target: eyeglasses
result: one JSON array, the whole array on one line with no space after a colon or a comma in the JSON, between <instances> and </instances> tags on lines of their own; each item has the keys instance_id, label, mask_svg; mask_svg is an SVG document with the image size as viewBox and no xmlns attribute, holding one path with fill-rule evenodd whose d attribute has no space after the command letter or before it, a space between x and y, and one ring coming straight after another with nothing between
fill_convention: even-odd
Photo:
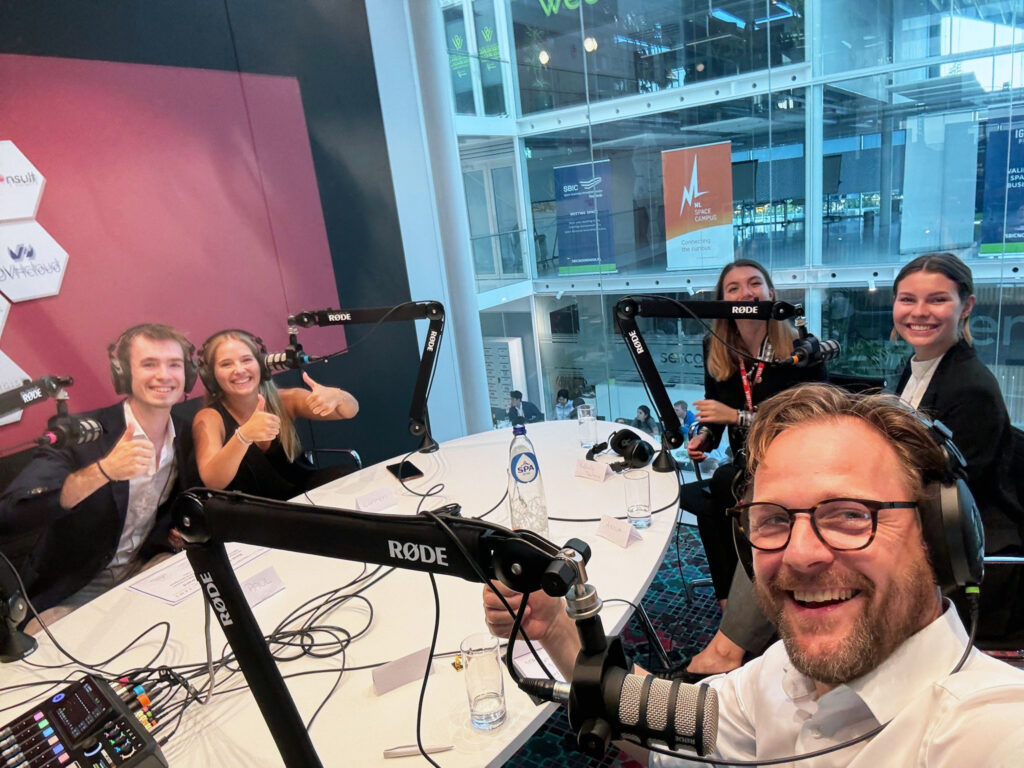
<instances>
[{"instance_id":1,"label":"eyeglasses","mask_svg":"<svg viewBox=\"0 0 1024 768\"><path fill-rule=\"evenodd\" d=\"M834 550L843 551L863 550L872 543L877 529L878 512L882 509L917 508L917 502L901 501L883 502L863 499L840 498L823 501L813 507L804 509L791 509L778 504L761 502L742 503L726 511L733 518L738 531L754 548L763 551L780 551L789 544L796 514L809 514L813 531L822 542Z\"/></svg>"}]
</instances>

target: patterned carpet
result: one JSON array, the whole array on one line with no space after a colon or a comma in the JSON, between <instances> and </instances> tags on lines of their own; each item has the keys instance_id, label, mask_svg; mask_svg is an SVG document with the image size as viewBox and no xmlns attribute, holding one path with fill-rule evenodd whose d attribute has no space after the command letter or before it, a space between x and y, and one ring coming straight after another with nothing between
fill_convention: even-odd
<instances>
[{"instance_id":1,"label":"patterned carpet","mask_svg":"<svg viewBox=\"0 0 1024 768\"><path fill-rule=\"evenodd\" d=\"M681 525L677 548L675 535L663 562L642 602L672 664L677 665L704 647L717 629L721 612L710 587L694 589L692 603L688 602L679 572L680 555L686 582L708 577L706 558L696 528ZM613 748L603 760L598 762L578 752L575 747L575 735L570 731L565 709L561 707L522 748L505 765L512 768L547 768L554 765L586 768L640 768L639 764ZM651 658L650 649L640 620L634 615L621 636L627 653L636 662L648 669L660 671L657 657Z\"/></svg>"}]
</instances>

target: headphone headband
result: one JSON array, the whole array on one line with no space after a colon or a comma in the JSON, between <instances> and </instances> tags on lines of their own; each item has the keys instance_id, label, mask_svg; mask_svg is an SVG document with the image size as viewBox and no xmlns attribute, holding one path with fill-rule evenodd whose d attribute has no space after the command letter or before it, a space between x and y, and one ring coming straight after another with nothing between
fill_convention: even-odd
<instances>
[{"instance_id":1,"label":"headphone headband","mask_svg":"<svg viewBox=\"0 0 1024 768\"><path fill-rule=\"evenodd\" d=\"M620 429L610 435L607 442L597 443L587 452L586 460L593 460L596 455L610 448L617 454L623 457L622 461L613 462L610 466L613 471L620 472L626 469L644 467L651 462L656 451L651 445L630 429Z\"/></svg>"}]
</instances>

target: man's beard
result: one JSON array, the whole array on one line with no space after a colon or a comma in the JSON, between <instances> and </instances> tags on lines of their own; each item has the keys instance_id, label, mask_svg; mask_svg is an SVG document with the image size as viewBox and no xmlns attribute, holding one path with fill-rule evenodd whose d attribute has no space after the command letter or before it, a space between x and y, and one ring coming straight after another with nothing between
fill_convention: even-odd
<instances>
[{"instance_id":1,"label":"man's beard","mask_svg":"<svg viewBox=\"0 0 1024 768\"><path fill-rule=\"evenodd\" d=\"M813 680L830 685L844 684L877 668L902 642L925 626L930 609L934 602L935 587L932 573L922 553L920 557L915 557L899 579L891 583L889 590L876 605L874 583L861 574L853 572L856 579L852 585L848 579L841 581L834 573L813 579L801 578L791 574L783 580L779 571L767 584L754 582L756 599L765 615L776 624L790 659L796 669ZM826 588L838 586L849 587L859 590L864 600L864 606L851 631L834 647L812 654L800 645L800 633L789 623L783 610L784 601L790 598L782 592L805 588ZM812 634L805 630L804 638Z\"/></svg>"}]
</instances>

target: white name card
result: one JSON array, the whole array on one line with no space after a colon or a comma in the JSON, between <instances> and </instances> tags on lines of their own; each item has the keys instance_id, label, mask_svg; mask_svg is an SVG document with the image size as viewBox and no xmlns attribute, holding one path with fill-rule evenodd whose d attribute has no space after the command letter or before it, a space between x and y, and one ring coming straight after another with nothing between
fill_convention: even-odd
<instances>
[{"instance_id":1,"label":"white name card","mask_svg":"<svg viewBox=\"0 0 1024 768\"><path fill-rule=\"evenodd\" d=\"M372 491L355 498L357 510L369 512L377 512L395 505L396 501L395 497L391 489L387 488L384 488Z\"/></svg>"},{"instance_id":2,"label":"white name card","mask_svg":"<svg viewBox=\"0 0 1024 768\"><path fill-rule=\"evenodd\" d=\"M380 696L413 681L422 679L429 655L429 647L428 647L376 668L372 672L373 685L375 693ZM434 674L436 662L431 664L430 674Z\"/></svg>"},{"instance_id":3,"label":"white name card","mask_svg":"<svg viewBox=\"0 0 1024 768\"><path fill-rule=\"evenodd\" d=\"M627 548L632 541L641 541L643 536L632 526L628 520L622 520L606 515L601 518L597 531L597 535L623 548Z\"/></svg>"},{"instance_id":4,"label":"white name card","mask_svg":"<svg viewBox=\"0 0 1024 768\"><path fill-rule=\"evenodd\" d=\"M604 462L582 459L578 459L574 474L575 476L599 482L604 482L610 474L610 466Z\"/></svg>"},{"instance_id":5,"label":"white name card","mask_svg":"<svg viewBox=\"0 0 1024 768\"><path fill-rule=\"evenodd\" d=\"M251 607L255 607L269 597L284 589L283 583L273 567L269 567L244 581L241 585L243 593Z\"/></svg>"}]
</instances>

